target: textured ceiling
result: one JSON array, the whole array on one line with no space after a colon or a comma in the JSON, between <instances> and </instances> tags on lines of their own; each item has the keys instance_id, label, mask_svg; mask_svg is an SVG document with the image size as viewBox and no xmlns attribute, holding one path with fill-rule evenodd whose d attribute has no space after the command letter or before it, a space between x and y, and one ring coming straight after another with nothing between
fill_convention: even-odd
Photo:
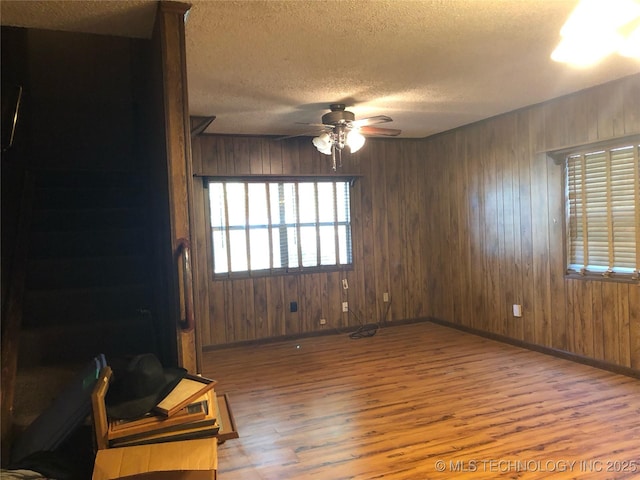
<instances>
[{"instance_id":1,"label":"textured ceiling","mask_svg":"<svg viewBox=\"0 0 640 480\"><path fill-rule=\"evenodd\" d=\"M615 56L593 68L578 70L551 61L549 56L559 39L559 31L577 0L328 0L252 1L194 0L188 17L186 35L190 106L191 115L217 117L206 131L210 133L262 134L286 135L309 132L309 128L296 122L318 123L330 103L345 102L358 118L383 114L391 116L395 121L384 126L402 129L404 137L422 137L639 72L640 62ZM154 19L154 1L1 1L2 24L142 37L149 37Z\"/></svg>"}]
</instances>

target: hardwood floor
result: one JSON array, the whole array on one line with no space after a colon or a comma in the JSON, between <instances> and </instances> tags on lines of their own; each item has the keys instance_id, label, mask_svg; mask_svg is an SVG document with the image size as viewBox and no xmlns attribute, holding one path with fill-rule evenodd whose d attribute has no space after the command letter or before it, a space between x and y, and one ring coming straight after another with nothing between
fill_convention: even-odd
<instances>
[{"instance_id":1,"label":"hardwood floor","mask_svg":"<svg viewBox=\"0 0 640 480\"><path fill-rule=\"evenodd\" d=\"M353 340L344 335L309 338L266 345L236 347L205 352L203 374L219 381L215 391L228 394L241 438L220 445L218 480L289 479L340 479L523 478L590 478L605 479L640 478L640 381L620 375L482 338L428 322L380 329L375 337Z\"/></svg>"}]
</instances>

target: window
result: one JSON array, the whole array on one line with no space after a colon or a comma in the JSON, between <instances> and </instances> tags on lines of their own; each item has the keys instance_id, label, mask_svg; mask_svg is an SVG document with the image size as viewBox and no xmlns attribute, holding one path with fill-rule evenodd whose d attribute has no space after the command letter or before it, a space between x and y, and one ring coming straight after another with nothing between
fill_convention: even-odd
<instances>
[{"instance_id":1,"label":"window","mask_svg":"<svg viewBox=\"0 0 640 480\"><path fill-rule=\"evenodd\" d=\"M352 264L350 213L350 179L328 180L250 180L220 180L212 179L208 181L214 272L216 276L228 276L232 274L249 275L255 272L265 274L327 268L334 269Z\"/></svg>"},{"instance_id":2,"label":"window","mask_svg":"<svg viewBox=\"0 0 640 480\"><path fill-rule=\"evenodd\" d=\"M595 274L606 276L638 279L640 243L640 186L638 145L636 141L605 148L597 148L569 154L566 158L566 192L568 273Z\"/></svg>"}]
</instances>

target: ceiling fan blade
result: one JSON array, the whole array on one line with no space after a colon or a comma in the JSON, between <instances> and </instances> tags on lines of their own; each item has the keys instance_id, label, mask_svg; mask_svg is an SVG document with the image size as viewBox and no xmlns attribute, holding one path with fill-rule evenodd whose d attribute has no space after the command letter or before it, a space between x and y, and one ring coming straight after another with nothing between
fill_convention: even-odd
<instances>
[{"instance_id":1,"label":"ceiling fan blade","mask_svg":"<svg viewBox=\"0 0 640 480\"><path fill-rule=\"evenodd\" d=\"M401 130L397 129L383 128L379 127L367 126L363 126L358 129L360 133L364 135L383 136L397 136L401 134Z\"/></svg>"},{"instance_id":2,"label":"ceiling fan blade","mask_svg":"<svg viewBox=\"0 0 640 480\"><path fill-rule=\"evenodd\" d=\"M376 116L363 118L356 120L352 122L355 127L358 127L383 123L393 122L392 118L385 115L380 115Z\"/></svg>"},{"instance_id":3,"label":"ceiling fan blade","mask_svg":"<svg viewBox=\"0 0 640 480\"><path fill-rule=\"evenodd\" d=\"M328 129L333 128L333 125L326 124L320 123L316 123L298 122L294 122L297 124L301 125L305 125L314 127L318 127Z\"/></svg>"},{"instance_id":4,"label":"ceiling fan blade","mask_svg":"<svg viewBox=\"0 0 640 480\"><path fill-rule=\"evenodd\" d=\"M290 135L279 137L278 137L274 140L279 141L284 140L292 138L307 136L315 136L319 135L324 132L322 131L324 130L315 129L315 130L303 132L301 133Z\"/></svg>"}]
</instances>

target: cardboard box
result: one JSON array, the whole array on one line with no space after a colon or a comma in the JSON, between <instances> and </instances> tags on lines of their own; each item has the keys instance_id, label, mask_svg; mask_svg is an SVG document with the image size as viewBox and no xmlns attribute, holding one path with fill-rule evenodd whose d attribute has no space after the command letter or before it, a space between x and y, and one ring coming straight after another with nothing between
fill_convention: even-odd
<instances>
[{"instance_id":1,"label":"cardboard box","mask_svg":"<svg viewBox=\"0 0 640 480\"><path fill-rule=\"evenodd\" d=\"M190 440L98 450L94 466L92 480L174 480L215 480L217 467L217 438L204 438L202 439Z\"/></svg>"}]
</instances>

